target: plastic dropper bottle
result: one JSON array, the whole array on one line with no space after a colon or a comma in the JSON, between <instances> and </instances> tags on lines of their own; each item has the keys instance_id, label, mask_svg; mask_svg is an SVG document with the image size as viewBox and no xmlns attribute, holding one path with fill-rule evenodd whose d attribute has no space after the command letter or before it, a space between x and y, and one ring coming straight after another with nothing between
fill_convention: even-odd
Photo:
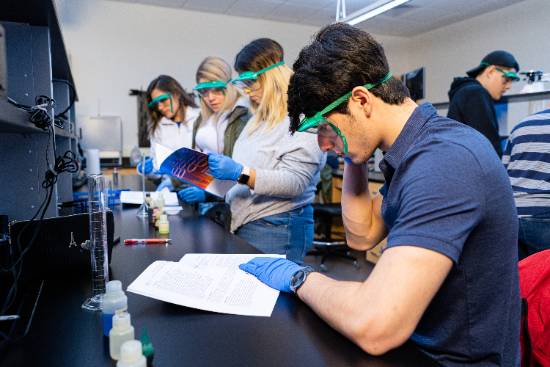
<instances>
[{"instance_id":1,"label":"plastic dropper bottle","mask_svg":"<svg viewBox=\"0 0 550 367\"><path fill-rule=\"evenodd\" d=\"M107 338L112 327L113 316L117 310L127 310L127 297L122 289L122 283L118 280L109 281L106 285L106 292L103 297L102 306L102 315L103 333Z\"/></svg>"},{"instance_id":2,"label":"plastic dropper bottle","mask_svg":"<svg viewBox=\"0 0 550 367\"><path fill-rule=\"evenodd\" d=\"M109 345L110 355L112 359L117 360L121 358L121 345L127 341L133 340L135 336L133 327L131 324L131 318L130 314L124 311L118 311L113 317L113 327L109 334Z\"/></svg>"},{"instance_id":3,"label":"plastic dropper bottle","mask_svg":"<svg viewBox=\"0 0 550 367\"><path fill-rule=\"evenodd\" d=\"M142 346L140 342L136 340L131 340L125 342L121 347L121 352L120 359L115 366L119 367L146 367L146 359L142 353Z\"/></svg>"}]
</instances>

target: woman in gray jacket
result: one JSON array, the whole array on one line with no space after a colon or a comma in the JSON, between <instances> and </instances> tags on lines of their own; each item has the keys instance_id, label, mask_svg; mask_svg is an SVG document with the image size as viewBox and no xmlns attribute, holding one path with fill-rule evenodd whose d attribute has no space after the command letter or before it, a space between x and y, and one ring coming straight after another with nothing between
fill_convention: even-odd
<instances>
[{"instance_id":1,"label":"woman in gray jacket","mask_svg":"<svg viewBox=\"0 0 550 367\"><path fill-rule=\"evenodd\" d=\"M313 240L313 210L311 205L325 157L319 148L315 134L297 133L291 136L289 132L289 120L287 114L287 89L292 70L284 64L282 47L270 38L256 39L244 47L236 56L235 69L241 74L231 82L249 96L253 115L235 144L232 158L219 154L209 154L209 165L212 175L218 179L233 180L239 182L226 194L226 201L230 204L232 216L231 230L260 250L266 253L286 254L288 259L301 263Z\"/></svg>"}]
</instances>

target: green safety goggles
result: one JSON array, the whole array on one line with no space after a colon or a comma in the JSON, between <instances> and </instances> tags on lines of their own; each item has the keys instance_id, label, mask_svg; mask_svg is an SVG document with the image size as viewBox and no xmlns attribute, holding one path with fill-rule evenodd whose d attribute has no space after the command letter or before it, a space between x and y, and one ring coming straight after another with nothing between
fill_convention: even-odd
<instances>
[{"instance_id":1,"label":"green safety goggles","mask_svg":"<svg viewBox=\"0 0 550 367\"><path fill-rule=\"evenodd\" d=\"M225 90L228 82L226 82L219 80L215 80L213 81L205 82L197 84L192 90L197 91L200 96L203 97L207 96L210 92L220 93L224 93Z\"/></svg>"},{"instance_id":2,"label":"green safety goggles","mask_svg":"<svg viewBox=\"0 0 550 367\"><path fill-rule=\"evenodd\" d=\"M342 141L344 155L348 154L348 146L346 137L342 133L339 128L325 119L324 115L332 111L346 101L351 97L352 92L350 91L333 102L323 109L312 116L303 118L300 122L297 132L308 132L330 137L333 134L337 134L333 137L339 137ZM391 78L392 74L390 71L386 76L376 83L368 83L362 86L368 90L384 83Z\"/></svg>"},{"instance_id":3,"label":"green safety goggles","mask_svg":"<svg viewBox=\"0 0 550 367\"><path fill-rule=\"evenodd\" d=\"M153 108L155 108L158 104L159 103L168 99L170 100L170 110L173 114L173 110L172 97L171 93L166 93L161 95L160 95L153 99L148 103L148 107L152 109Z\"/></svg>"},{"instance_id":4,"label":"green safety goggles","mask_svg":"<svg viewBox=\"0 0 550 367\"><path fill-rule=\"evenodd\" d=\"M285 64L283 60L279 62L271 65L265 68L258 71L246 71L240 74L235 78L231 82L233 85L242 90L246 88L250 88L252 84L256 83L258 76L270 70Z\"/></svg>"},{"instance_id":5,"label":"green safety goggles","mask_svg":"<svg viewBox=\"0 0 550 367\"><path fill-rule=\"evenodd\" d=\"M495 69L501 73L502 73L503 77L511 81L519 81L520 79L519 75L516 72L512 71L507 71L502 69L495 65ZM487 67L491 65L482 61L481 65Z\"/></svg>"}]
</instances>

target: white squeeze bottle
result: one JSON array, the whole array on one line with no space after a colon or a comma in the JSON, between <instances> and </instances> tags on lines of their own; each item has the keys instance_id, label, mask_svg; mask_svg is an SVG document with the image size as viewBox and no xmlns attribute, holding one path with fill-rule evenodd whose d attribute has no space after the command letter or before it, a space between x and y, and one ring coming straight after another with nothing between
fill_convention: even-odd
<instances>
[{"instance_id":1,"label":"white squeeze bottle","mask_svg":"<svg viewBox=\"0 0 550 367\"><path fill-rule=\"evenodd\" d=\"M127 297L122 289L122 283L118 280L113 280L106 283L106 292L103 296L102 303L102 316L103 332L104 336L109 336L109 331L111 330L113 317L117 310L127 310Z\"/></svg>"},{"instance_id":2,"label":"white squeeze bottle","mask_svg":"<svg viewBox=\"0 0 550 367\"><path fill-rule=\"evenodd\" d=\"M121 348L121 359L117 362L116 367L146 367L146 359L142 353L142 345L139 341L135 340L131 340L124 343Z\"/></svg>"},{"instance_id":3,"label":"white squeeze bottle","mask_svg":"<svg viewBox=\"0 0 550 367\"><path fill-rule=\"evenodd\" d=\"M121 355L121 346L127 341L133 340L135 336L134 333L134 329L131 323L131 318L130 314L124 311L118 311L113 317L113 326L109 334L109 345L110 355L112 359L116 360L120 359Z\"/></svg>"}]
</instances>

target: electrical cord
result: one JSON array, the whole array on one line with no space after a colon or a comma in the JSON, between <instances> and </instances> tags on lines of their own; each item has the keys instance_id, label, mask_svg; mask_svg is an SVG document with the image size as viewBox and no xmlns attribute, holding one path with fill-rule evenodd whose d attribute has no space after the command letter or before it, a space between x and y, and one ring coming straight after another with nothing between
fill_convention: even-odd
<instances>
[{"instance_id":1,"label":"electrical cord","mask_svg":"<svg viewBox=\"0 0 550 367\"><path fill-rule=\"evenodd\" d=\"M72 151L66 151L62 156L58 156L55 160L54 166L52 168L47 159L49 150L50 140L54 140L48 138L48 142L46 154L48 169L45 173L45 177L42 183L42 187L47 190L46 196L36 212L33 216L25 225L19 233L15 242L15 253L13 247L10 247L10 259L14 259L10 265L6 268L0 268L1 272L10 273L13 280L12 285L0 310L0 314L6 313L16 300L18 284L23 268L23 261L25 256L32 247L36 240L40 232L45 214L51 202L55 185L59 174L66 172L73 173L78 171L78 163ZM40 213L40 216L31 238L26 247L22 250L22 237ZM53 126L50 126L49 130L52 135ZM4 335L0 335L3 339L9 340L9 338L4 338Z\"/></svg>"},{"instance_id":2,"label":"electrical cord","mask_svg":"<svg viewBox=\"0 0 550 367\"><path fill-rule=\"evenodd\" d=\"M62 118L63 120L67 120L66 114L73 106L75 102L76 98L76 92L75 88L73 84L66 80L60 79L52 79L52 82L62 83L68 85L70 90L70 100L69 104L66 109L62 111L54 116L54 119Z\"/></svg>"},{"instance_id":3,"label":"electrical cord","mask_svg":"<svg viewBox=\"0 0 550 367\"><path fill-rule=\"evenodd\" d=\"M8 268L0 268L0 271L7 272L11 271L23 260L23 256L29 251L39 231L39 228L51 201L53 194L53 190L54 186L57 181L57 176L63 172L74 173L78 171L78 164L75 159L73 151L66 151L64 155L56 158L56 164L53 170L50 169L46 171L44 179L42 183L42 187L49 190L47 195L35 214L26 224L19 233L16 240L16 245L18 246L19 254L19 258L12 263ZM42 209L42 213L39 220L40 222L38 227L26 248L21 251L21 238L27 229L35 220ZM2 313L6 311L3 308Z\"/></svg>"},{"instance_id":4,"label":"electrical cord","mask_svg":"<svg viewBox=\"0 0 550 367\"><path fill-rule=\"evenodd\" d=\"M56 158L53 169L48 169L45 174L45 178L42 184L42 188L46 189L52 186L56 183L59 174L65 172L72 173L76 173L79 167L77 162L76 157L72 151L66 151L64 155Z\"/></svg>"},{"instance_id":5,"label":"electrical cord","mask_svg":"<svg viewBox=\"0 0 550 367\"><path fill-rule=\"evenodd\" d=\"M49 110L55 106L55 100L45 95L40 95L35 98L35 106L29 106L21 104L12 99L13 98L8 97L8 102L20 109L24 110L29 113L29 121L42 130L46 131L53 122L54 119L50 116Z\"/></svg>"},{"instance_id":6,"label":"electrical cord","mask_svg":"<svg viewBox=\"0 0 550 367\"><path fill-rule=\"evenodd\" d=\"M35 213L32 217L21 230L15 240L14 246L9 246L9 252L11 263L4 267L0 267L0 272L8 273L12 276L13 282L0 309L0 314L5 314L17 299L18 283L23 270L23 261L27 253L33 246L40 232L46 212L50 205L57 180L59 174L66 172L73 173L77 172L79 167L77 159L72 151L67 151L61 156L57 156L54 130L55 118L51 117L49 111L55 106L55 102L52 98L42 95L36 97L34 106L23 105L8 97L8 101L13 105L29 113L29 121L39 128L48 132L48 138L46 148L45 156L47 167L44 178L41 185L46 191L46 195ZM38 222L25 248L22 248L22 237L36 220ZM74 87L70 85L73 93L73 97L69 107L56 116L61 117L71 108L74 103L75 95ZM10 334L0 333L0 346L4 343L11 340ZM51 144L55 160L52 167L49 160L50 149Z\"/></svg>"}]
</instances>

